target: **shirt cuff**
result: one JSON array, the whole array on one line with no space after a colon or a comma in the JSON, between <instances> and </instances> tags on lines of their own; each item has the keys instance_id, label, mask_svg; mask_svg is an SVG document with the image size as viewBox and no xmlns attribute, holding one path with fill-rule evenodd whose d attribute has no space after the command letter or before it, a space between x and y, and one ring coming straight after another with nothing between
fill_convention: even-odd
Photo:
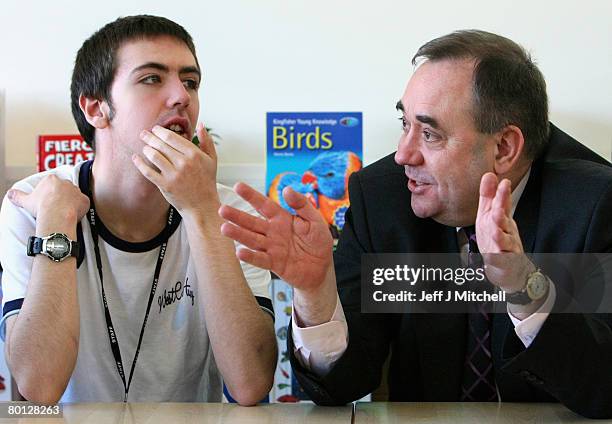
<instances>
[{"instance_id":1,"label":"shirt cuff","mask_svg":"<svg viewBox=\"0 0 612 424\"><path fill-rule=\"evenodd\" d=\"M528 317L523 320L520 320L512 315L508 309L508 314L515 328L515 332L526 348L528 348L535 338L552 310L556 299L556 291L553 283L549 278L549 291L546 299L539 309Z\"/></svg>"},{"instance_id":2,"label":"shirt cuff","mask_svg":"<svg viewBox=\"0 0 612 424\"><path fill-rule=\"evenodd\" d=\"M292 313L292 330L294 346L293 347L295 356L303 367L312 372L319 377L325 376L346 350L348 346L348 327L341 303L337 294L337 303L333 314L329 322L310 327L298 327L298 318L294 306Z\"/></svg>"}]
</instances>

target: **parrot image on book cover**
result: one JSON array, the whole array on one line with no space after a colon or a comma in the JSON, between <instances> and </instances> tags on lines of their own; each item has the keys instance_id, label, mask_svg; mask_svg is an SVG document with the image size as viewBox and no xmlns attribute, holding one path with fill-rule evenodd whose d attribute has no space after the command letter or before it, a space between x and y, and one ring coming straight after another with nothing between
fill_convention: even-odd
<instances>
[{"instance_id":1,"label":"parrot image on book cover","mask_svg":"<svg viewBox=\"0 0 612 424\"><path fill-rule=\"evenodd\" d=\"M286 203L282 196L282 190L288 186L300 193L305 195L320 212L334 234L339 232L344 224L344 215L349 205L348 188L349 175L362 168L362 162L357 155L349 151L322 152L314 158L305 172L301 176L294 172L284 172L277 175L270 186L268 193L269 197L291 213L296 214Z\"/></svg>"}]
</instances>

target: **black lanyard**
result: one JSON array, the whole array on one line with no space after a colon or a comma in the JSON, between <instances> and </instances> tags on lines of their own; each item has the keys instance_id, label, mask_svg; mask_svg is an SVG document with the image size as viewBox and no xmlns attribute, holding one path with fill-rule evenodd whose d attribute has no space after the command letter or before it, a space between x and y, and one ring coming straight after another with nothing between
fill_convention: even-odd
<instances>
[{"instance_id":1,"label":"black lanyard","mask_svg":"<svg viewBox=\"0 0 612 424\"><path fill-rule=\"evenodd\" d=\"M97 267L100 280L101 290L106 322L111 349L115 360L118 372L122 380L124 387L124 402L127 402L128 394L139 353L150 310L158 283L161 269L166 250L168 237L166 237L162 245L161 245L153 278L150 295L132 364L128 381L126 382L124 369L118 341L112 321L105 294L103 280L102 263L98 243L98 233L96 227L96 216L91 187L88 194L90 199L90 208L88 213L94 248ZM164 230L167 236L169 236L173 218L175 211L171 205L168 213L167 224Z\"/></svg>"}]
</instances>

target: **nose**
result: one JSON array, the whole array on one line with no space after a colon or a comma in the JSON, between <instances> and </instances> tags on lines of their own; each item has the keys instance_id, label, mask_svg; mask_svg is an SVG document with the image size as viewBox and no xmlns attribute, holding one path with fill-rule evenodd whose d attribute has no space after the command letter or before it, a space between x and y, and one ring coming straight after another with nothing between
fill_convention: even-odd
<instances>
[{"instance_id":1,"label":"nose","mask_svg":"<svg viewBox=\"0 0 612 424\"><path fill-rule=\"evenodd\" d=\"M190 93L185 86L182 80L177 76L175 77L169 85L168 104L169 108L173 108L177 107L184 108L188 107L191 101L191 97Z\"/></svg>"},{"instance_id":2,"label":"nose","mask_svg":"<svg viewBox=\"0 0 612 424\"><path fill-rule=\"evenodd\" d=\"M420 147L420 141L412 127L408 133L403 133L399 140L398 147L395 157L395 162L400 165L418 166L423 164L424 160L423 154L421 152Z\"/></svg>"}]
</instances>

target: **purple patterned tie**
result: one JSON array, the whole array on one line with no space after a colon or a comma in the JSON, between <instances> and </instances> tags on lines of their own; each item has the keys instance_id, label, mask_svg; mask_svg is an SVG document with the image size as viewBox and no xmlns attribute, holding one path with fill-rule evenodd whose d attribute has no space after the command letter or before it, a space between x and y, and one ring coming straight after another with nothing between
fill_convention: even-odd
<instances>
[{"instance_id":1,"label":"purple patterned tie","mask_svg":"<svg viewBox=\"0 0 612 424\"><path fill-rule=\"evenodd\" d=\"M484 304L479 304L476 311L468 314L468 336L461 397L461 401L496 401L498 397L495 383L491 349L491 316L485 311ZM482 267L483 263L476 241L475 226L462 228L468 239L468 267Z\"/></svg>"}]
</instances>

